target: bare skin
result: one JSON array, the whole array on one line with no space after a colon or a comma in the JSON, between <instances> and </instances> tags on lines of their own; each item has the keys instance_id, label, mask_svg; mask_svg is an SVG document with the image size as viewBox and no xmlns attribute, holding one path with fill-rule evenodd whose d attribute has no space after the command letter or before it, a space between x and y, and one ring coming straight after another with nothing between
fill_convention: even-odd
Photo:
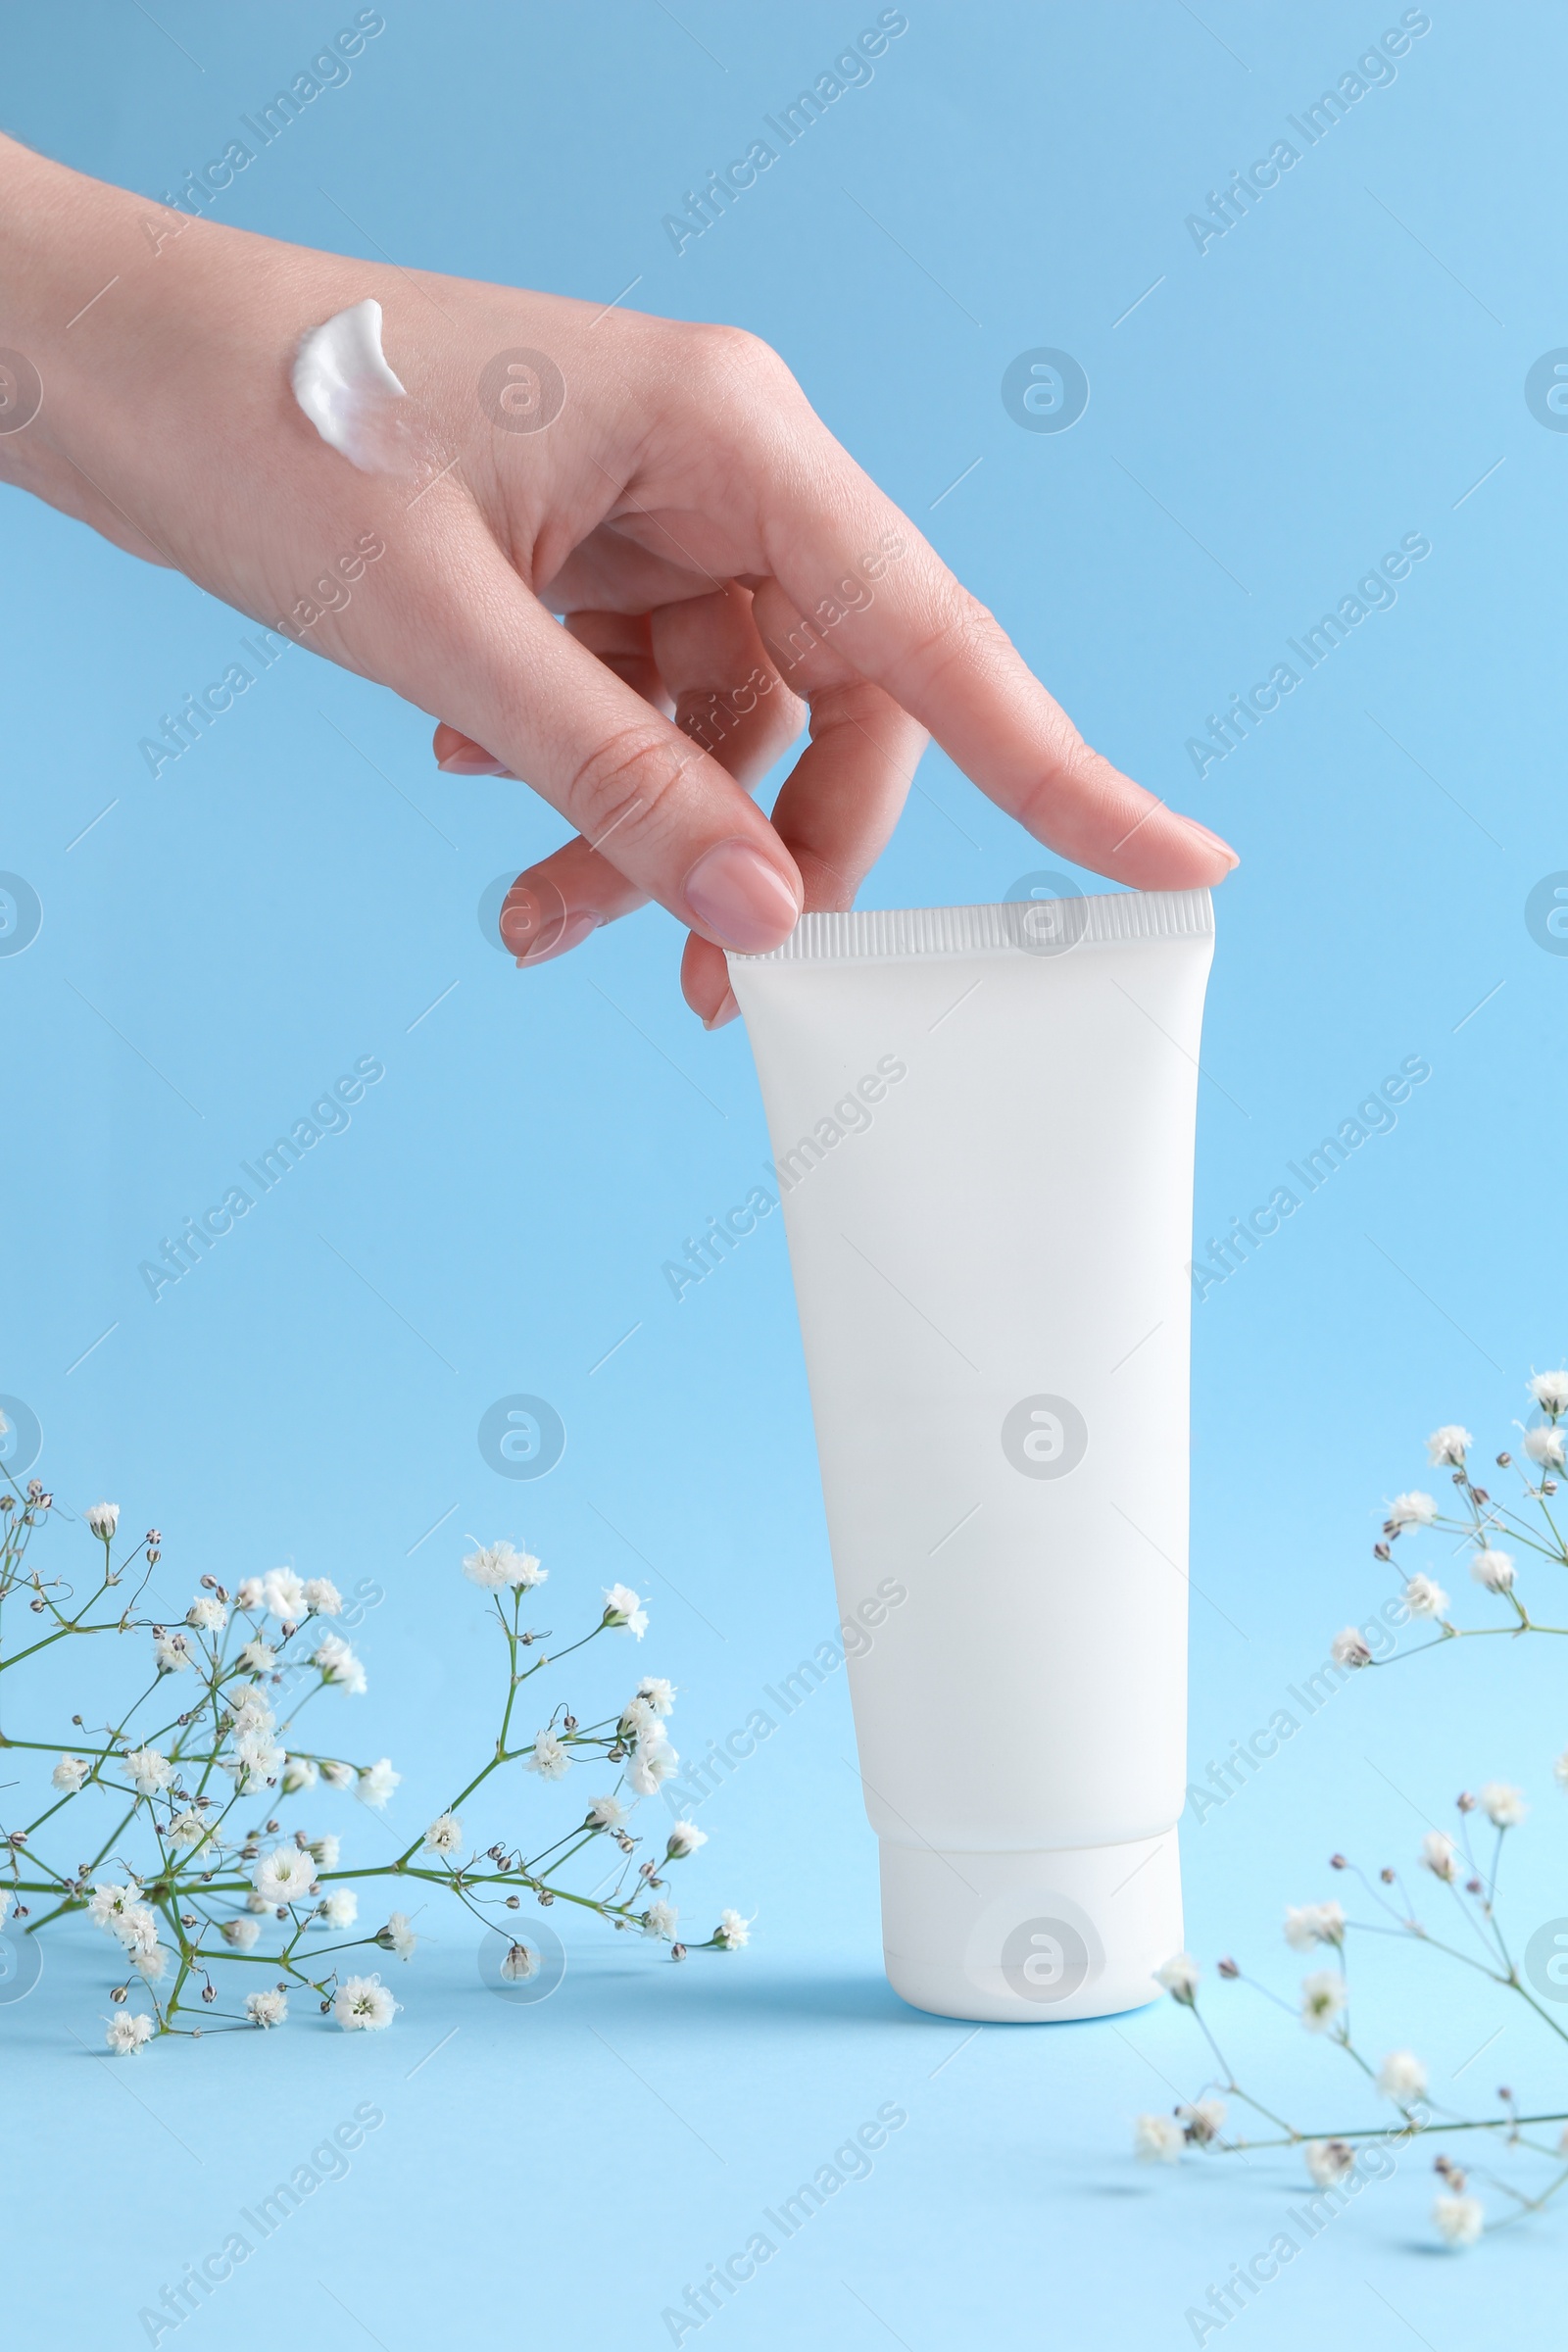
<instances>
[{"instance_id":1,"label":"bare skin","mask_svg":"<svg viewBox=\"0 0 1568 2352\"><path fill-rule=\"evenodd\" d=\"M820 422L780 358L751 335L316 252L167 211L0 140L0 346L23 355L43 388L32 416L25 372L0 373L0 474L147 560L177 567L219 598L396 692L439 720L433 750L444 771L521 777L576 828L576 838L517 878L502 914L502 934L522 965L550 959L653 897L690 928L681 980L688 1003L711 1028L734 1016L722 950L762 951L786 938L803 908L846 908L892 832L927 736L1038 840L1078 863L1137 888L1216 884L1238 860L1219 838L1161 804L1087 745L995 622ZM364 472L323 441L293 400L289 368L303 334L370 295L384 306L384 352L410 396L408 470ZM385 546L333 610L311 594L368 534ZM767 820L748 794L809 720L809 736ZM519 352L548 355L564 396L541 430L515 426L551 407L550 377L523 361L498 396L495 365Z\"/></svg>"}]
</instances>

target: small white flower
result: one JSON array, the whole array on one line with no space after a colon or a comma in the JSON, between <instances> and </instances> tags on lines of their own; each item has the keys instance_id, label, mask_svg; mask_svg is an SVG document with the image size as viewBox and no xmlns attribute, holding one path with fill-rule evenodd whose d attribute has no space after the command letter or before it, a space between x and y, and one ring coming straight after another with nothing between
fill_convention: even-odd
<instances>
[{"instance_id":1,"label":"small white flower","mask_svg":"<svg viewBox=\"0 0 1568 2352\"><path fill-rule=\"evenodd\" d=\"M673 1776L679 1765L678 1753L661 1737L642 1740L625 1768L625 1778L636 1794L646 1797L655 1794L664 1780Z\"/></svg>"},{"instance_id":2,"label":"small white flower","mask_svg":"<svg viewBox=\"0 0 1568 2352\"><path fill-rule=\"evenodd\" d=\"M2 1928L16 1898L16 1890L10 1887L0 1887L0 1926ZM3 1415L0 1415L0 1422L3 1422Z\"/></svg>"},{"instance_id":3,"label":"small white flower","mask_svg":"<svg viewBox=\"0 0 1568 2352\"><path fill-rule=\"evenodd\" d=\"M628 1818L626 1808L612 1795L603 1795L592 1801L585 1817L586 1824L602 1831L611 1831L619 1827Z\"/></svg>"},{"instance_id":4,"label":"small white flower","mask_svg":"<svg viewBox=\"0 0 1568 2352\"><path fill-rule=\"evenodd\" d=\"M161 1982L167 1972L170 1956L168 1949L156 1941L139 1941L130 1948L131 1964L143 1981L151 1984Z\"/></svg>"},{"instance_id":5,"label":"small white flower","mask_svg":"<svg viewBox=\"0 0 1568 2352\"><path fill-rule=\"evenodd\" d=\"M1301 2023L1309 2032L1320 2033L1327 2031L1348 2002L1348 1986L1343 1976L1331 1969L1312 1973L1302 1981L1300 2006Z\"/></svg>"},{"instance_id":6,"label":"small white flower","mask_svg":"<svg viewBox=\"0 0 1568 2352\"><path fill-rule=\"evenodd\" d=\"M238 1732L259 1728L270 1730L275 1719L266 1693L258 1683L242 1683L231 1686L224 1695L224 1702L234 1730Z\"/></svg>"},{"instance_id":7,"label":"small white flower","mask_svg":"<svg viewBox=\"0 0 1568 2352\"><path fill-rule=\"evenodd\" d=\"M226 1626L228 1614L226 1605L213 1593L198 1593L186 1613L186 1624L199 1631L220 1632Z\"/></svg>"},{"instance_id":8,"label":"small white flower","mask_svg":"<svg viewBox=\"0 0 1568 2352\"><path fill-rule=\"evenodd\" d=\"M1341 2139L1307 2141L1303 2152L1308 2173L1315 2185L1320 2188L1335 2186L1348 2176L1355 2164L1355 2152L1348 2143Z\"/></svg>"},{"instance_id":9,"label":"small white flower","mask_svg":"<svg viewBox=\"0 0 1568 2352\"><path fill-rule=\"evenodd\" d=\"M340 1838L334 1834L326 1834L308 1841L308 1846L319 1869L330 1872L338 1867L340 1848Z\"/></svg>"},{"instance_id":10,"label":"small white flower","mask_svg":"<svg viewBox=\"0 0 1568 2352\"><path fill-rule=\"evenodd\" d=\"M355 1768L348 1763L323 1758L319 1765L320 1777L325 1786L334 1790L342 1790L353 1785L357 1777Z\"/></svg>"},{"instance_id":11,"label":"small white flower","mask_svg":"<svg viewBox=\"0 0 1568 2352\"><path fill-rule=\"evenodd\" d=\"M1413 1617L1440 1618L1449 1605L1448 1596L1444 1589L1424 1574L1418 1573L1409 1578L1404 1589L1404 1599Z\"/></svg>"},{"instance_id":12,"label":"small white flower","mask_svg":"<svg viewBox=\"0 0 1568 2352\"><path fill-rule=\"evenodd\" d=\"M1438 1516L1438 1505L1431 1495L1421 1491L1410 1491L1396 1495L1389 1506L1388 1518L1396 1527L1431 1526ZM1344 2143L1321 2143L1336 2145Z\"/></svg>"},{"instance_id":13,"label":"small white flower","mask_svg":"<svg viewBox=\"0 0 1568 2352\"><path fill-rule=\"evenodd\" d=\"M673 1939L678 1919L678 1908L662 1899L650 1905L641 1918L642 1931L646 1936Z\"/></svg>"},{"instance_id":14,"label":"small white flower","mask_svg":"<svg viewBox=\"0 0 1568 2352\"><path fill-rule=\"evenodd\" d=\"M259 1676L270 1672L276 1664L275 1651L264 1641L257 1637L244 1645L237 1654L236 1665L248 1673Z\"/></svg>"},{"instance_id":15,"label":"small white flower","mask_svg":"<svg viewBox=\"0 0 1568 2352\"><path fill-rule=\"evenodd\" d=\"M1178 2002L1190 2006L1194 2004L1197 1987L1200 1980L1200 1971L1198 1963L1190 1954L1183 1952L1175 1955L1154 1971L1154 1981L1173 1995Z\"/></svg>"},{"instance_id":16,"label":"small white flower","mask_svg":"<svg viewBox=\"0 0 1568 2352\"><path fill-rule=\"evenodd\" d=\"M1433 2219L1446 2244L1460 2250L1475 2244L1483 2232L1485 2217L1481 2202L1470 2195L1439 2195L1434 2202Z\"/></svg>"},{"instance_id":17,"label":"small white flower","mask_svg":"<svg viewBox=\"0 0 1568 2352\"><path fill-rule=\"evenodd\" d=\"M1535 1375L1528 1384L1530 1394L1538 1405L1555 1419L1568 1411L1568 1369L1559 1368Z\"/></svg>"},{"instance_id":18,"label":"small white flower","mask_svg":"<svg viewBox=\"0 0 1568 2352\"><path fill-rule=\"evenodd\" d=\"M1177 2164L1187 2141L1182 2126L1170 2115L1146 2113L1136 2116L1134 2126L1134 2151L1139 2161Z\"/></svg>"},{"instance_id":19,"label":"small white flower","mask_svg":"<svg viewBox=\"0 0 1568 2352\"><path fill-rule=\"evenodd\" d=\"M319 1907L320 1916L328 1927L334 1929L345 1929L354 1925L357 1921L359 1897L353 1888L336 1888L326 1895Z\"/></svg>"},{"instance_id":20,"label":"small white flower","mask_svg":"<svg viewBox=\"0 0 1568 2352\"><path fill-rule=\"evenodd\" d=\"M418 1939L412 1928L409 1914L394 1910L383 1928L376 1933L375 1941L383 1948L392 1952L406 1962L414 1955Z\"/></svg>"},{"instance_id":21,"label":"small white flower","mask_svg":"<svg viewBox=\"0 0 1568 2352\"><path fill-rule=\"evenodd\" d=\"M1421 2060L1408 2050L1399 2050L1386 2056L1375 2079L1375 2086L1379 2094L1401 2107L1408 2107L1425 2096L1428 2083L1427 2070Z\"/></svg>"},{"instance_id":22,"label":"small white flower","mask_svg":"<svg viewBox=\"0 0 1568 2352\"><path fill-rule=\"evenodd\" d=\"M445 1856L461 1851L464 1841L462 1821L456 1814L446 1812L431 1823L424 1834L423 1843L426 1850Z\"/></svg>"},{"instance_id":23,"label":"small white flower","mask_svg":"<svg viewBox=\"0 0 1568 2352\"><path fill-rule=\"evenodd\" d=\"M88 1899L88 1917L92 1924L111 1933L118 1933L122 1919L139 1904L139 1897L126 1886L114 1882L102 1882L95 1885Z\"/></svg>"},{"instance_id":24,"label":"small white flower","mask_svg":"<svg viewBox=\"0 0 1568 2352\"><path fill-rule=\"evenodd\" d=\"M322 1674L324 1681L357 1695L364 1693L367 1688L366 1671L348 1642L335 1634L323 1637L314 1653L313 1662Z\"/></svg>"},{"instance_id":25,"label":"small white flower","mask_svg":"<svg viewBox=\"0 0 1568 2352\"><path fill-rule=\"evenodd\" d=\"M1336 1665L1348 1669L1361 1669L1371 1664L1371 1651L1358 1629L1352 1626L1346 1628L1336 1635L1331 1644L1331 1658Z\"/></svg>"},{"instance_id":26,"label":"small white flower","mask_svg":"<svg viewBox=\"0 0 1568 2352\"><path fill-rule=\"evenodd\" d=\"M1463 1469L1466 1455L1474 1442L1472 1434L1457 1425L1445 1425L1431 1434L1426 1442L1431 1465Z\"/></svg>"},{"instance_id":27,"label":"small white flower","mask_svg":"<svg viewBox=\"0 0 1568 2352\"><path fill-rule=\"evenodd\" d=\"M127 1951L133 1955L151 1951L157 1944L158 1921L151 1908L144 1903L138 1901L129 1904L111 1920L110 1925Z\"/></svg>"},{"instance_id":28,"label":"small white flower","mask_svg":"<svg viewBox=\"0 0 1568 2352\"><path fill-rule=\"evenodd\" d=\"M252 1950L258 1941L260 1934L260 1922L256 1917L240 1916L222 1923L220 1932L231 1948L244 1952Z\"/></svg>"},{"instance_id":29,"label":"small white flower","mask_svg":"<svg viewBox=\"0 0 1568 2352\"><path fill-rule=\"evenodd\" d=\"M108 2023L105 2039L110 2050L118 2055L130 2055L140 2050L152 2036L154 2020L148 2015L120 2009Z\"/></svg>"},{"instance_id":30,"label":"small white flower","mask_svg":"<svg viewBox=\"0 0 1568 2352\"><path fill-rule=\"evenodd\" d=\"M541 1964L538 1954L524 1942L514 1942L502 1959L499 1972L504 1982L512 1983L526 1981L538 1973Z\"/></svg>"},{"instance_id":31,"label":"small white flower","mask_svg":"<svg viewBox=\"0 0 1568 2352\"><path fill-rule=\"evenodd\" d=\"M750 1923L734 1909L726 1909L721 1912L719 1926L715 1933L718 1939L725 1948L736 1949L746 1945L750 1940L749 1932Z\"/></svg>"},{"instance_id":32,"label":"small white flower","mask_svg":"<svg viewBox=\"0 0 1568 2352\"><path fill-rule=\"evenodd\" d=\"M192 1664L192 1658L185 1634L181 1632L157 1634L154 1639L155 1663L158 1674L162 1676L184 1671Z\"/></svg>"},{"instance_id":33,"label":"small white flower","mask_svg":"<svg viewBox=\"0 0 1568 2352\"><path fill-rule=\"evenodd\" d=\"M317 1870L315 1859L308 1850L289 1843L272 1847L259 1857L252 1868L252 1881L256 1891L270 1906L290 1905L308 1900L316 1891Z\"/></svg>"},{"instance_id":34,"label":"small white flower","mask_svg":"<svg viewBox=\"0 0 1568 2352\"><path fill-rule=\"evenodd\" d=\"M517 1551L510 1542L504 1540L489 1545L480 1545L463 1560L464 1573L481 1589L492 1592L514 1588L531 1588L547 1580L548 1574L533 1555Z\"/></svg>"},{"instance_id":35,"label":"small white flower","mask_svg":"<svg viewBox=\"0 0 1568 2352\"><path fill-rule=\"evenodd\" d=\"M99 1502L87 1508L84 1514L87 1527L93 1535L104 1541L111 1540L117 1531L121 1507L117 1503Z\"/></svg>"},{"instance_id":36,"label":"small white flower","mask_svg":"<svg viewBox=\"0 0 1568 2352\"><path fill-rule=\"evenodd\" d=\"M1507 1592L1513 1587L1515 1572L1512 1556L1498 1549L1485 1547L1473 1554L1470 1561L1470 1574L1477 1583L1489 1591L1498 1593Z\"/></svg>"},{"instance_id":37,"label":"small white flower","mask_svg":"<svg viewBox=\"0 0 1568 2352\"><path fill-rule=\"evenodd\" d=\"M173 1768L167 1758L156 1748L148 1746L127 1752L122 1759L124 1771L139 1793L147 1797L167 1788L173 1778Z\"/></svg>"},{"instance_id":38,"label":"small white flower","mask_svg":"<svg viewBox=\"0 0 1568 2352\"><path fill-rule=\"evenodd\" d=\"M524 1769L538 1773L542 1779L557 1780L563 1778L571 1761L570 1755L555 1734L547 1730L538 1734L532 1748L524 1763Z\"/></svg>"},{"instance_id":39,"label":"small white flower","mask_svg":"<svg viewBox=\"0 0 1568 2352\"><path fill-rule=\"evenodd\" d=\"M288 2014L287 1995L282 1988L269 1988L248 1993L245 1997L245 2013L252 2024L263 2029L275 2028L285 2022Z\"/></svg>"},{"instance_id":40,"label":"small white flower","mask_svg":"<svg viewBox=\"0 0 1568 2352\"><path fill-rule=\"evenodd\" d=\"M309 1756L289 1754L286 1758L282 1774L282 1787L286 1794L312 1790L317 1786L319 1777L317 1762Z\"/></svg>"},{"instance_id":41,"label":"small white flower","mask_svg":"<svg viewBox=\"0 0 1568 2352\"><path fill-rule=\"evenodd\" d=\"M194 1809L186 1809L171 1821L167 1835L172 1843L183 1846L193 1846L202 1842L208 1833L202 1814Z\"/></svg>"},{"instance_id":42,"label":"small white flower","mask_svg":"<svg viewBox=\"0 0 1568 2352\"><path fill-rule=\"evenodd\" d=\"M1565 1439L1563 1430L1553 1425L1545 1425L1525 1430L1523 1434L1523 1449L1532 1461L1543 1468L1561 1470L1565 1467Z\"/></svg>"},{"instance_id":43,"label":"small white flower","mask_svg":"<svg viewBox=\"0 0 1568 2352\"><path fill-rule=\"evenodd\" d=\"M90 1760L65 1753L53 1769L51 1779L56 1789L74 1794L85 1783L92 1769Z\"/></svg>"},{"instance_id":44,"label":"small white flower","mask_svg":"<svg viewBox=\"0 0 1568 2352\"><path fill-rule=\"evenodd\" d=\"M238 1586L235 1597L235 1604L238 1609L247 1613L260 1611L265 1605L265 1586L262 1578L253 1576L245 1579Z\"/></svg>"},{"instance_id":45,"label":"small white flower","mask_svg":"<svg viewBox=\"0 0 1568 2352\"><path fill-rule=\"evenodd\" d=\"M262 1581L267 1612L282 1621L298 1621L308 1613L305 1584L294 1570L280 1566L269 1572Z\"/></svg>"},{"instance_id":46,"label":"small white flower","mask_svg":"<svg viewBox=\"0 0 1568 2352\"><path fill-rule=\"evenodd\" d=\"M639 1683L637 1696L645 1700L654 1713L662 1717L668 1717L672 1712L676 1691L675 1687L665 1678L646 1677Z\"/></svg>"},{"instance_id":47,"label":"small white flower","mask_svg":"<svg viewBox=\"0 0 1568 2352\"><path fill-rule=\"evenodd\" d=\"M361 1769L357 1777L356 1793L360 1800L374 1809L382 1809L401 1781L402 1775L393 1769L389 1759L384 1757L368 1767Z\"/></svg>"},{"instance_id":48,"label":"small white flower","mask_svg":"<svg viewBox=\"0 0 1568 2352\"><path fill-rule=\"evenodd\" d=\"M1220 2134L1228 2112L1226 2101L1216 2097L1204 2097L1193 2103L1180 2105L1176 2112L1177 2121L1183 2126L1187 2137L1194 2145L1206 2146Z\"/></svg>"},{"instance_id":49,"label":"small white flower","mask_svg":"<svg viewBox=\"0 0 1568 2352\"><path fill-rule=\"evenodd\" d=\"M380 2030L389 2026L399 2006L388 1988L382 1986L378 1974L366 1977L352 1977L344 1981L336 1992L333 2005L338 2022L346 2030Z\"/></svg>"},{"instance_id":50,"label":"small white flower","mask_svg":"<svg viewBox=\"0 0 1568 2352\"><path fill-rule=\"evenodd\" d=\"M1446 1832L1434 1829L1423 1836L1420 1848L1421 1865L1442 1881L1449 1884L1458 1877L1459 1867L1455 1840Z\"/></svg>"},{"instance_id":51,"label":"small white flower","mask_svg":"<svg viewBox=\"0 0 1568 2352\"><path fill-rule=\"evenodd\" d=\"M343 1607L341 1592L331 1579L314 1578L305 1581L304 1595L308 1613L318 1616L335 1616L341 1614Z\"/></svg>"},{"instance_id":52,"label":"small white flower","mask_svg":"<svg viewBox=\"0 0 1568 2352\"><path fill-rule=\"evenodd\" d=\"M666 1846L666 1859L686 1858L708 1841L708 1835L687 1818L675 1821L669 1832Z\"/></svg>"},{"instance_id":53,"label":"small white flower","mask_svg":"<svg viewBox=\"0 0 1568 2352\"><path fill-rule=\"evenodd\" d=\"M1498 1782L1489 1782L1482 1785L1478 1792L1479 1802L1494 1826L1505 1830L1520 1826L1528 1814L1529 1807L1521 1789L1511 1785Z\"/></svg>"},{"instance_id":54,"label":"small white flower","mask_svg":"<svg viewBox=\"0 0 1568 2352\"><path fill-rule=\"evenodd\" d=\"M629 1630L640 1642L647 1629L648 1617L637 1593L623 1585L617 1584L605 1592L606 1606L602 1622L613 1628Z\"/></svg>"},{"instance_id":55,"label":"small white flower","mask_svg":"<svg viewBox=\"0 0 1568 2352\"><path fill-rule=\"evenodd\" d=\"M1309 1905L1287 1907L1284 1932L1287 1941L1294 1950L1304 1951L1319 1943L1343 1945L1346 1921L1342 1906L1336 1901L1330 1900Z\"/></svg>"}]
</instances>

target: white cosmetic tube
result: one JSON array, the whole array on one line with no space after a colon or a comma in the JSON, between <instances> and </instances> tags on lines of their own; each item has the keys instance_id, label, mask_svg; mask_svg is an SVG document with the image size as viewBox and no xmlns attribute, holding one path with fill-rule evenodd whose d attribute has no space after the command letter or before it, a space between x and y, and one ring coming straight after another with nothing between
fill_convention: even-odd
<instances>
[{"instance_id":1,"label":"white cosmetic tube","mask_svg":"<svg viewBox=\"0 0 1568 2352\"><path fill-rule=\"evenodd\" d=\"M841 1618L866 1634L849 1667L865 1806L880 1842L885 1965L893 1987L913 2006L957 2018L1036 2022L1112 2014L1157 1997L1153 1971L1183 1947L1177 1823L1185 1781L1191 1226L1198 1057L1213 926L1208 893L1195 890L907 911L808 914L778 951L727 958L759 1071L780 1188L811 1397Z\"/></svg>"}]
</instances>

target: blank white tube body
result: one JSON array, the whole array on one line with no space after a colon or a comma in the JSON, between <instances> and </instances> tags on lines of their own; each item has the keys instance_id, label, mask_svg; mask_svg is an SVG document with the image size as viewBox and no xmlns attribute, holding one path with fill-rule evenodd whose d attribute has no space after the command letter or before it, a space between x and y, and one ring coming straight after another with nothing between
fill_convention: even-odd
<instances>
[{"instance_id":1,"label":"blank white tube body","mask_svg":"<svg viewBox=\"0 0 1568 2352\"><path fill-rule=\"evenodd\" d=\"M752 1040L780 1181L842 1617L848 1621L888 1578L907 1591L849 1667L867 1813L880 1840L885 1959L893 1987L915 2006L957 2017L1037 2022L1112 2013L1156 1997L1152 1972L1183 1945L1176 1823L1185 1783L1191 1220L1198 1053L1213 932L1206 891L926 910L808 915L772 955L729 957L730 977Z\"/></svg>"}]
</instances>

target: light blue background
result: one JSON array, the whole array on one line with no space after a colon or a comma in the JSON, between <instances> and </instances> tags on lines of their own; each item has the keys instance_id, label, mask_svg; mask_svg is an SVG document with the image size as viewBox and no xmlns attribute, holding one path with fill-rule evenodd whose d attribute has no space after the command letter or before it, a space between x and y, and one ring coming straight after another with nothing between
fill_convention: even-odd
<instances>
[{"instance_id":1,"label":"light blue background","mask_svg":"<svg viewBox=\"0 0 1568 2352\"><path fill-rule=\"evenodd\" d=\"M1551 7L1433 7L1431 33L1237 228L1200 257L1183 220L1399 18L1397 7L915 5L906 35L719 224L676 259L660 218L829 63L874 7L402 5L365 56L218 204L220 219L353 254L526 284L749 326L782 352L828 421L999 616L1094 742L1242 849L1219 902L1198 1176L1200 1237L1255 1203L1406 1054L1433 1068L1401 1115L1195 1315L1193 1760L1223 1754L1390 1589L1369 1553L1381 1498L1426 1475L1420 1440L1449 1417L1504 1443L1530 1368L1562 1359L1561 1104L1568 967L1526 933L1527 892L1568 858L1559 760L1564 439L1526 411L1527 367L1568 337L1558 244L1563 24ZM15 493L6 497L4 856L42 897L42 934L0 971L8 1074L6 1338L0 1383L41 1416L47 1477L72 1510L105 1492L164 1529L172 1604L204 1567L232 1579L282 1560L387 1591L358 1638L373 1678L353 1736L407 1776L388 1819L411 1837L485 1731L487 1650L456 1564L464 1532L523 1538L547 1559L557 1624L622 1576L653 1596L638 1665L680 1683L679 1745L723 1735L832 1625L831 1587L792 1298L776 1220L677 1307L659 1265L749 1186L766 1145L744 1033L705 1037L678 1000L676 928L653 909L529 976L480 937L479 896L564 836L521 787L437 776L422 717L296 651L154 785L136 741L230 661L247 622ZM8 2338L20 2347L137 2344L136 2313L364 2098L386 2126L178 2337L300 2335L320 2346L668 2341L658 2315L886 2100L909 2123L703 2335L749 2345L1185 2345L1184 2309L1272 2235L1302 2179L1276 2159L1135 2170L1128 2118L1203 2082L1198 2036L1171 2005L1090 2028L969 2031L903 2009L881 1980L874 1871L839 1677L711 1800L682 1893L699 1933L724 1901L758 1915L750 1953L677 1968L580 1931L565 1987L537 2011L485 1998L459 1915L432 1910L392 2034L349 2037L310 2025L100 2063L103 1953L84 1929L52 1948L42 1988L0 2016L7 2097ZM1514 1860L1521 1931L1555 1910L1552 1661L1494 1642L1349 1687L1233 1802L1184 1833L1191 1944L1207 1962L1230 1947L1290 1992L1279 1907L1331 1892L1329 1850L1403 1860L1462 1784L1516 1778L1537 1802ZM354 11L159 0L0 18L5 126L56 156L158 197L223 142ZM1460 2346L1560 2310L1562 2215L1449 2262L1430 2251L1430 2175L1411 2154L1235 2323L1252 2343ZM1368 2041L1424 2050L1439 2098L1565 2100L1544 2037L1395 1949L1368 2003ZM1042 855L936 753L864 901L895 906L999 899ZM352 1121L155 1308L135 1266L361 1054L387 1066ZM1433 554L1246 745L1197 782L1183 742L1409 531ZM1248 2070L1317 2127L1375 2120L1376 2108L1241 1987L1218 2006ZM479 1414L514 1390L551 1397L569 1431L564 1461L538 1486L504 1484L478 1457ZM1070 433L1021 432L999 396L1013 356L1045 344L1080 360L1093 395Z\"/></svg>"}]
</instances>

